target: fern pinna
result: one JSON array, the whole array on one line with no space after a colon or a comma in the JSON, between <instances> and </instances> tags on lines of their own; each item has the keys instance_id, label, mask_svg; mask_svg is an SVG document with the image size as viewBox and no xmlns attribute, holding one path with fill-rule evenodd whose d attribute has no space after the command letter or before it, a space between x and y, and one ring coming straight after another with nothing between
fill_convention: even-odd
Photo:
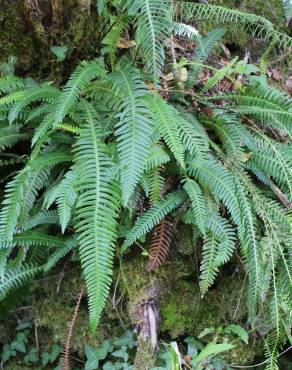
<instances>
[{"instance_id":1,"label":"fern pinna","mask_svg":"<svg viewBox=\"0 0 292 370\"><path fill-rule=\"evenodd\" d=\"M170 247L172 238L172 220L190 224L202 242L200 281L201 295L205 295L214 282L221 267L240 253L242 262L249 279L249 320L253 325L260 314L269 317L270 332L267 342L267 352L271 364L276 362L277 351L285 336L285 307L292 306L291 216L289 212L292 200L291 131L292 105L290 97L262 83L246 80L229 93L219 93L215 86L225 77L236 77L235 60L222 70L203 89L198 77L208 60L208 55L228 29L217 29L203 37L184 21L199 19L226 24L237 22L247 31L280 40L283 47L291 44L291 39L275 30L272 24L260 17L247 15L220 7L181 1L130 0L115 5L126 17L124 28L133 20L136 31L136 54L129 53L115 63L113 48L103 58L79 64L63 89L11 76L0 78L0 168L14 168L0 177L6 184L0 215L0 296L2 300L15 288L40 274L49 272L60 260L73 253L79 257L86 286L91 328L96 329L110 290L116 248L122 257L138 243L148 243L151 232L149 271L158 269ZM195 41L196 49L188 61L181 62L190 71L185 90L167 91L160 86L160 77L167 69L167 40L172 34ZM24 141L31 143L32 148L24 157L13 153L14 147ZM175 184L165 196L160 196L170 175L176 178ZM198 94L195 106L189 95L189 88L195 86ZM126 218L128 227L122 232L118 226ZM145 70L136 67L145 61ZM204 114L206 106L212 114ZM99 12L109 11L106 5ZM146 199L141 208L140 199Z\"/></svg>"}]
</instances>

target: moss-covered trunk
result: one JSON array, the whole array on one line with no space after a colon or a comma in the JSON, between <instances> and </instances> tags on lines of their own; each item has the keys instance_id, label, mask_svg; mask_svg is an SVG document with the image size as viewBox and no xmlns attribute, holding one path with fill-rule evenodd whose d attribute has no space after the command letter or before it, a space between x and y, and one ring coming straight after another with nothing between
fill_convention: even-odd
<instances>
[{"instance_id":1,"label":"moss-covered trunk","mask_svg":"<svg viewBox=\"0 0 292 370\"><path fill-rule=\"evenodd\" d=\"M0 0L0 62L4 62L10 56L15 56L18 61L16 65L18 74L47 78L53 78L61 82L66 79L79 60L98 56L101 36L100 31L100 24L101 20L96 11L96 7L92 5L92 0L52 0L48 1L40 0ZM58 63L56 56L51 51L51 46L60 46L65 45L69 48L64 63Z\"/></svg>"}]
</instances>

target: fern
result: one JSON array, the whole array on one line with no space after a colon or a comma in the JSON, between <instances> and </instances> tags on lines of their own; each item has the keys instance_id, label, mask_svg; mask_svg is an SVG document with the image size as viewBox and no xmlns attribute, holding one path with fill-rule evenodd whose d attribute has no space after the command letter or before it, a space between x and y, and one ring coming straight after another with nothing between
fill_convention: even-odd
<instances>
[{"instance_id":1,"label":"fern","mask_svg":"<svg viewBox=\"0 0 292 370\"><path fill-rule=\"evenodd\" d=\"M47 272L51 270L54 266L56 266L59 261L72 251L78 248L78 244L76 239L69 239L62 244L57 246L59 247L52 253L47 262L44 268L45 272Z\"/></svg>"},{"instance_id":2,"label":"fern","mask_svg":"<svg viewBox=\"0 0 292 370\"><path fill-rule=\"evenodd\" d=\"M201 263L200 272L201 270L200 279L200 284L201 296L204 296L214 281L218 271L218 265L216 262L218 251L218 242L215 236L209 233L208 232L205 241L204 239L203 252L203 258Z\"/></svg>"},{"instance_id":3,"label":"fern","mask_svg":"<svg viewBox=\"0 0 292 370\"><path fill-rule=\"evenodd\" d=\"M9 93L15 90L20 89L24 87L24 82L21 78L14 76L8 76L1 78L0 87L0 92L3 93Z\"/></svg>"},{"instance_id":4,"label":"fern","mask_svg":"<svg viewBox=\"0 0 292 370\"><path fill-rule=\"evenodd\" d=\"M0 245L2 246L12 241L13 236L17 224L17 220L21 210L21 202L23 199L24 186L28 180L28 172L26 168L19 173L15 177L11 182L7 184L5 191L5 197L2 203L2 207L0 217Z\"/></svg>"},{"instance_id":5,"label":"fern","mask_svg":"<svg viewBox=\"0 0 292 370\"><path fill-rule=\"evenodd\" d=\"M214 234L219 242L218 249L218 254L216 262L219 266L224 264L230 260L235 249L235 242L236 238L234 230L227 220L215 213L209 215L208 220L206 225L209 230Z\"/></svg>"},{"instance_id":6,"label":"fern","mask_svg":"<svg viewBox=\"0 0 292 370\"><path fill-rule=\"evenodd\" d=\"M183 37L190 39L195 39L197 38L199 34L198 30L194 27L193 26L182 23L174 22L173 27L173 32L176 36Z\"/></svg>"},{"instance_id":7,"label":"fern","mask_svg":"<svg viewBox=\"0 0 292 370\"><path fill-rule=\"evenodd\" d=\"M164 102L163 99L156 95L152 97L148 96L146 101L149 109L153 116L156 125L156 129L159 131L165 142L177 160L184 169L185 166L184 151L177 122L179 118L177 113L174 108Z\"/></svg>"},{"instance_id":8,"label":"fern","mask_svg":"<svg viewBox=\"0 0 292 370\"><path fill-rule=\"evenodd\" d=\"M143 97L146 93L146 88L138 73L128 65L118 70L112 77L113 82L118 89L122 89L125 96L120 107L119 120L116 129L115 134L117 138L118 150L122 169L121 176L121 183L124 205L126 205L132 195L144 169L149 152L151 141L151 133L153 125L153 121L146 115L146 108Z\"/></svg>"},{"instance_id":9,"label":"fern","mask_svg":"<svg viewBox=\"0 0 292 370\"><path fill-rule=\"evenodd\" d=\"M292 17L292 4L291 0L282 0L286 19L287 21L287 23L288 25Z\"/></svg>"},{"instance_id":10,"label":"fern","mask_svg":"<svg viewBox=\"0 0 292 370\"><path fill-rule=\"evenodd\" d=\"M79 64L79 65L74 72L65 86L59 98L57 99L54 126L62 122L64 118L69 112L76 102L81 93L90 82L94 79L98 77L105 77L105 72L102 66L99 62L95 61L88 62L84 61Z\"/></svg>"},{"instance_id":11,"label":"fern","mask_svg":"<svg viewBox=\"0 0 292 370\"><path fill-rule=\"evenodd\" d=\"M59 220L58 215L56 211L42 211L37 213L37 214L26 220L22 227L24 231L28 230L40 225L49 225L53 224L57 225L59 224Z\"/></svg>"},{"instance_id":12,"label":"fern","mask_svg":"<svg viewBox=\"0 0 292 370\"><path fill-rule=\"evenodd\" d=\"M241 340L247 344L248 344L248 333L245 329L238 325L232 324L230 325L228 325L225 329L224 327L224 332L229 333L236 334Z\"/></svg>"},{"instance_id":13,"label":"fern","mask_svg":"<svg viewBox=\"0 0 292 370\"><path fill-rule=\"evenodd\" d=\"M61 227L63 234L71 218L73 208L76 202L78 195L76 188L78 183L80 180L79 178L80 168L73 167L70 171L68 171L62 181L49 191L46 195L45 201L44 202L47 209L56 201L58 208L58 214Z\"/></svg>"},{"instance_id":14,"label":"fern","mask_svg":"<svg viewBox=\"0 0 292 370\"><path fill-rule=\"evenodd\" d=\"M149 260L147 266L147 272L151 272L155 270L163 263L167 256L169 251L172 239L173 229L173 224L172 220L168 217L167 217L159 223L155 228L153 232L149 247Z\"/></svg>"},{"instance_id":15,"label":"fern","mask_svg":"<svg viewBox=\"0 0 292 370\"><path fill-rule=\"evenodd\" d=\"M208 81L205 85L202 90L202 93L206 93L208 91L212 89L223 79L227 77L229 77L229 75L233 73L235 63L236 63L238 58L236 56L231 62L221 69L216 72Z\"/></svg>"},{"instance_id":16,"label":"fern","mask_svg":"<svg viewBox=\"0 0 292 370\"><path fill-rule=\"evenodd\" d=\"M205 202L203 195L203 193L199 185L193 180L187 178L184 184L184 188L189 197L191 201L193 213L194 213L195 221L196 224L203 235L205 234L206 228L207 214Z\"/></svg>"},{"instance_id":17,"label":"fern","mask_svg":"<svg viewBox=\"0 0 292 370\"><path fill-rule=\"evenodd\" d=\"M175 11L180 19L194 20L198 19L211 22L214 24L230 24L235 25L238 27L242 27L245 31L250 33L254 36L261 36L269 40L276 42L281 46L288 49L292 44L292 38L275 30L272 23L264 18L253 14L244 13L234 9L230 9L220 6L205 4L199 4L183 1L176 1L177 5Z\"/></svg>"},{"instance_id":18,"label":"fern","mask_svg":"<svg viewBox=\"0 0 292 370\"><path fill-rule=\"evenodd\" d=\"M13 244L25 247L36 246L40 246L53 247L60 246L64 244L66 239L50 235L46 233L39 231L33 230L28 230L16 235L13 238Z\"/></svg>"},{"instance_id":19,"label":"fern","mask_svg":"<svg viewBox=\"0 0 292 370\"><path fill-rule=\"evenodd\" d=\"M106 153L106 147L100 140L98 136L99 129L96 122L89 117L81 132L76 144L76 158L77 164L80 168L80 180L77 187L83 191L77 199L76 210L77 225L76 223L77 238L79 245L81 263L84 271L85 278L88 295L90 319L91 328L95 329L98 322L110 288L112 272L112 268L115 246L115 241L117 234L117 219L120 202L120 195L116 180L107 181L106 170L111 163Z\"/></svg>"},{"instance_id":20,"label":"fern","mask_svg":"<svg viewBox=\"0 0 292 370\"><path fill-rule=\"evenodd\" d=\"M36 275L40 274L43 270L43 268L38 266L28 265L24 265L19 269L9 269L4 276L1 283L0 288L0 301L4 300L10 292L11 290L15 290L29 280L33 279Z\"/></svg>"},{"instance_id":21,"label":"fern","mask_svg":"<svg viewBox=\"0 0 292 370\"><path fill-rule=\"evenodd\" d=\"M208 188L214 195L216 199L222 200L228 209L235 223L239 225L241 223L240 218L241 216L239 211L238 200L236 195L234 178L224 166L214 159L210 158L209 160L202 160L192 161L189 165L189 170L192 175L201 183Z\"/></svg>"},{"instance_id":22,"label":"fern","mask_svg":"<svg viewBox=\"0 0 292 370\"><path fill-rule=\"evenodd\" d=\"M186 200L185 193L178 191L169 194L163 199L158 202L138 218L134 226L128 233L125 241L122 248L123 253L124 251L144 235L146 234L156 226L159 222L163 220L166 215L179 206Z\"/></svg>"},{"instance_id":23,"label":"fern","mask_svg":"<svg viewBox=\"0 0 292 370\"><path fill-rule=\"evenodd\" d=\"M1 128L1 125L0 128L0 150L4 150L4 149L12 147L13 145L19 141L27 140L30 136L28 135L30 134L20 133L21 125L13 125L15 126Z\"/></svg>"},{"instance_id":24,"label":"fern","mask_svg":"<svg viewBox=\"0 0 292 370\"><path fill-rule=\"evenodd\" d=\"M164 52L164 42L169 36L171 29L171 4L170 0L128 0L127 5L129 14L134 16L137 27L136 37L138 46L141 48L141 53L149 71L153 77L155 83L157 83L163 67L165 55Z\"/></svg>"}]
</instances>

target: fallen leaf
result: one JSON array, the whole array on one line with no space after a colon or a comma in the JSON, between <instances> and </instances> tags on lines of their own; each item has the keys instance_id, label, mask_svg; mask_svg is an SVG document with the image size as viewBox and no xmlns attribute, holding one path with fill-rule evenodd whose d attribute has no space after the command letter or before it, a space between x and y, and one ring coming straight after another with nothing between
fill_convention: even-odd
<instances>
[{"instance_id":1,"label":"fallen leaf","mask_svg":"<svg viewBox=\"0 0 292 370\"><path fill-rule=\"evenodd\" d=\"M272 78L277 81L281 81L282 80L282 76L279 70L280 69L274 68L271 70Z\"/></svg>"}]
</instances>

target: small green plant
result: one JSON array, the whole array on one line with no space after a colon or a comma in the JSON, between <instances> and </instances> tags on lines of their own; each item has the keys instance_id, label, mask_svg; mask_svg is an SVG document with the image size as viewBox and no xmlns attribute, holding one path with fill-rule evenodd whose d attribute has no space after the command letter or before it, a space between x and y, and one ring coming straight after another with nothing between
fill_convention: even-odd
<instances>
[{"instance_id":1,"label":"small green plant","mask_svg":"<svg viewBox=\"0 0 292 370\"><path fill-rule=\"evenodd\" d=\"M31 345L30 340L32 335L33 323L31 322L23 322L16 327L17 334L11 343L4 344L2 348L1 359L1 366L8 366L10 360L17 358L17 362L24 365L29 366L29 365L33 366L37 365L39 369L45 368L49 365L52 366L59 358L62 347L57 344L53 344L50 351L43 351L39 354L39 349L36 347Z\"/></svg>"},{"instance_id":2,"label":"small green plant","mask_svg":"<svg viewBox=\"0 0 292 370\"><path fill-rule=\"evenodd\" d=\"M102 346L98 348L94 348L86 344L84 348L87 360L85 364L85 370L96 370L100 369L107 370L134 370L133 366L129 364L130 357L130 353L136 345L132 332L126 332L124 335L111 341L107 340L103 342Z\"/></svg>"},{"instance_id":3,"label":"small green plant","mask_svg":"<svg viewBox=\"0 0 292 370\"><path fill-rule=\"evenodd\" d=\"M184 339L187 346L186 353L181 353L177 342L173 342L168 345L165 345L165 350L160 353L158 361L159 365L151 370L184 370L188 369L197 370L231 370L224 360L220 359L217 355L235 347L231 344L227 343L219 343L211 342L206 345L204 345L191 337Z\"/></svg>"}]
</instances>

